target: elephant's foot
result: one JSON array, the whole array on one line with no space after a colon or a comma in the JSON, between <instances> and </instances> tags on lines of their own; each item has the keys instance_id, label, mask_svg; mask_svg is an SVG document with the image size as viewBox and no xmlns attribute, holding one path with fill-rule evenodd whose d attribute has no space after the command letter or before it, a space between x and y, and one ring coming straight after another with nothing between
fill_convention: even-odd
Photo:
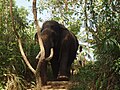
<instances>
[{"instance_id":1,"label":"elephant's foot","mask_svg":"<svg viewBox=\"0 0 120 90\"><path fill-rule=\"evenodd\" d=\"M59 76L58 75L57 80L62 81L68 81L70 79L66 76Z\"/></svg>"}]
</instances>

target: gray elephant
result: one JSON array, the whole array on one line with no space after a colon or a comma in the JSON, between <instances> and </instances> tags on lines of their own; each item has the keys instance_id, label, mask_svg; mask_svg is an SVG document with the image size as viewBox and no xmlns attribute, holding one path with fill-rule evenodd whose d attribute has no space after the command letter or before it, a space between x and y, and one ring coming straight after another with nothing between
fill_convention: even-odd
<instances>
[{"instance_id":1,"label":"gray elephant","mask_svg":"<svg viewBox=\"0 0 120 90\"><path fill-rule=\"evenodd\" d=\"M41 37L45 50L45 58L47 58L51 56L52 56L50 61L53 73L54 79L57 80L69 80L70 76L70 71L71 65L76 57L76 55L78 47L78 41L75 35L72 33L64 26L53 20L49 20L51 21L47 21L44 23L43 24L41 31ZM41 70L40 74L41 72L42 83L44 86L47 82L47 65L48 61L47 60L43 60L41 63ZM37 59L40 55L40 52L37 56ZM35 37L37 41L37 34L36 34Z\"/></svg>"}]
</instances>

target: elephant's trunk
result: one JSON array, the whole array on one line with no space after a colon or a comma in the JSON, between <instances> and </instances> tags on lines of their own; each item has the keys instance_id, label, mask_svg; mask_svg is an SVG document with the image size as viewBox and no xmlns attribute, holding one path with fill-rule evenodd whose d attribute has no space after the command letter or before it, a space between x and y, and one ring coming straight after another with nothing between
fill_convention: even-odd
<instances>
[{"instance_id":1,"label":"elephant's trunk","mask_svg":"<svg viewBox=\"0 0 120 90\"><path fill-rule=\"evenodd\" d=\"M46 61L48 61L52 59L54 52L52 47L50 53L49 57L45 58ZM39 58L41 54L41 50L36 57L36 59L40 59Z\"/></svg>"}]
</instances>

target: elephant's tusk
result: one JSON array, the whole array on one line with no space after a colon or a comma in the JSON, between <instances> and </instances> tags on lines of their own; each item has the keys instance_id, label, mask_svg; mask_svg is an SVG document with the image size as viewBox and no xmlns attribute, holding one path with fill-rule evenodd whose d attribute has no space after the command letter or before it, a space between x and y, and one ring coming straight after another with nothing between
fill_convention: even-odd
<instances>
[{"instance_id":1,"label":"elephant's tusk","mask_svg":"<svg viewBox=\"0 0 120 90\"><path fill-rule=\"evenodd\" d=\"M53 55L53 48L51 48L50 56L45 59L46 60L48 61L52 59ZM36 59L40 59L39 58L41 54L41 50L36 57Z\"/></svg>"},{"instance_id":2,"label":"elephant's tusk","mask_svg":"<svg viewBox=\"0 0 120 90\"><path fill-rule=\"evenodd\" d=\"M52 59L54 52L52 47L51 49L50 56L45 59L46 60L48 61Z\"/></svg>"},{"instance_id":3,"label":"elephant's tusk","mask_svg":"<svg viewBox=\"0 0 120 90\"><path fill-rule=\"evenodd\" d=\"M41 53L41 50L36 57L36 59L39 59L39 57Z\"/></svg>"}]
</instances>

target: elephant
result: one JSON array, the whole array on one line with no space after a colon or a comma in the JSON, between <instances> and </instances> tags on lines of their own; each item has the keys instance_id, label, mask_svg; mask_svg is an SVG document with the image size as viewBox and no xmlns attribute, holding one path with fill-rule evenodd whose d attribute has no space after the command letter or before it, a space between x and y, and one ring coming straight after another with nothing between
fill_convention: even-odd
<instances>
[{"instance_id":1,"label":"elephant","mask_svg":"<svg viewBox=\"0 0 120 90\"><path fill-rule=\"evenodd\" d=\"M49 20L49 21L44 22L42 26L40 36L42 40L45 51L45 58L49 58L47 57L52 56L50 61L53 73L53 76L55 80L69 80L70 78L70 71L71 65L76 57L77 50L79 45L78 42L77 37L71 32L63 25L59 23L58 22L53 20ZM40 67L41 69L40 73L41 73L42 84L45 85L47 84L47 65L48 61L46 59L41 62L41 67ZM35 35L35 39L38 40L37 33ZM41 53L39 53L36 58L39 58ZM52 53L51 55L51 51L53 49Z\"/></svg>"}]
</instances>

